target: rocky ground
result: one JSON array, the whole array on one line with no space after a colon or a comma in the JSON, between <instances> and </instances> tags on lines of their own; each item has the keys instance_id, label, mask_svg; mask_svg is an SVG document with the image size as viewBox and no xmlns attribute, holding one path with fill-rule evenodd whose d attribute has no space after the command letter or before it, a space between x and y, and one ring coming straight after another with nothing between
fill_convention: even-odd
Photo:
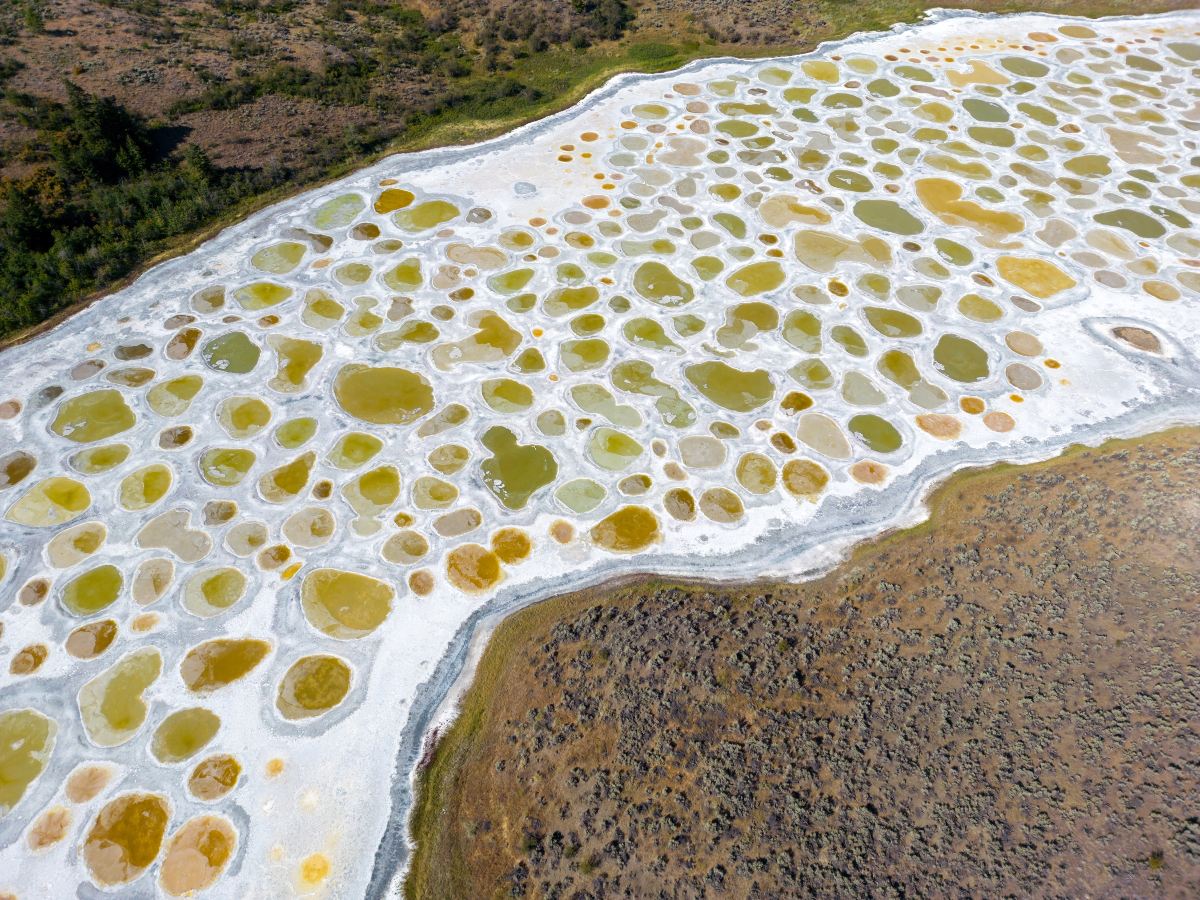
<instances>
[{"instance_id":1,"label":"rocky ground","mask_svg":"<svg viewBox=\"0 0 1200 900\"><path fill-rule=\"evenodd\" d=\"M654 897L919 896L1194 897L1200 895L1200 609L1200 430L1180 430L1147 439L1074 452L1049 464L960 475L934 497L931 524L869 544L825 578L804 584L764 584L735 589L651 582L561 598L515 614L494 635L464 709L425 770L415 824L418 849L408 887L410 896Z\"/></svg>"}]
</instances>

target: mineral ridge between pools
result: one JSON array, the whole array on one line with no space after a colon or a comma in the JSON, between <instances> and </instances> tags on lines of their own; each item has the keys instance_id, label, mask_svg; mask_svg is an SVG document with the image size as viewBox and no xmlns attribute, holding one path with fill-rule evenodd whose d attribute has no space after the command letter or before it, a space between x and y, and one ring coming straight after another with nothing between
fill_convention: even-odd
<instances>
[{"instance_id":1,"label":"mineral ridge between pools","mask_svg":"<svg viewBox=\"0 0 1200 900\"><path fill-rule=\"evenodd\" d=\"M845 540L906 516L929 479L966 463L1049 455L1067 443L1197 415L1200 268L1200 15L1104 20L956 15L783 60L706 62L666 76L620 78L572 110L481 146L397 157L259 214L0 358L0 593L7 672L0 694L0 874L26 896L118 887L163 895L381 894L402 868L413 750L462 661L464 636L480 617L570 586L639 570L724 576L801 571Z\"/></svg>"}]
</instances>

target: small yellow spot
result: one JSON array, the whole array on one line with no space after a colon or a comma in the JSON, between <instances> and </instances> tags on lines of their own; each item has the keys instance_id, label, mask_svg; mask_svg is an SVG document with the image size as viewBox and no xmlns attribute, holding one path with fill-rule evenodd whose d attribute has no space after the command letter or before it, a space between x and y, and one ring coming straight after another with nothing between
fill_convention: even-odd
<instances>
[{"instance_id":1,"label":"small yellow spot","mask_svg":"<svg viewBox=\"0 0 1200 900\"><path fill-rule=\"evenodd\" d=\"M154 613L145 613L134 618L131 623L131 629L136 632L142 633L150 630L159 622L159 616Z\"/></svg>"},{"instance_id":2,"label":"small yellow spot","mask_svg":"<svg viewBox=\"0 0 1200 900\"><path fill-rule=\"evenodd\" d=\"M271 861L276 862L281 862L284 858L285 854L284 849L281 844L276 844L271 847L269 854Z\"/></svg>"},{"instance_id":3,"label":"small yellow spot","mask_svg":"<svg viewBox=\"0 0 1200 900\"><path fill-rule=\"evenodd\" d=\"M330 873L331 866L328 859L322 853L314 853L304 859L301 863L300 871L302 882L307 886L315 886L324 881Z\"/></svg>"},{"instance_id":4,"label":"small yellow spot","mask_svg":"<svg viewBox=\"0 0 1200 900\"><path fill-rule=\"evenodd\" d=\"M278 777L284 771L284 761L280 758L273 758L266 764L266 773L267 777L272 779Z\"/></svg>"},{"instance_id":5,"label":"small yellow spot","mask_svg":"<svg viewBox=\"0 0 1200 900\"><path fill-rule=\"evenodd\" d=\"M303 563L298 561L287 568L281 573L281 579L285 581L289 580L297 574L302 567Z\"/></svg>"},{"instance_id":6,"label":"small yellow spot","mask_svg":"<svg viewBox=\"0 0 1200 900\"><path fill-rule=\"evenodd\" d=\"M536 338L542 337L544 333L543 329L535 327L532 331L532 336Z\"/></svg>"}]
</instances>

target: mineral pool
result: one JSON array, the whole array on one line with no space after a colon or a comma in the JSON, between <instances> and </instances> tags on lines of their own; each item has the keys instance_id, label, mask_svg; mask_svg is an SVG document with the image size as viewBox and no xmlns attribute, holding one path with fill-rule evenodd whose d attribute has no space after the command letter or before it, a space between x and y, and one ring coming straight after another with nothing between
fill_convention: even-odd
<instances>
[{"instance_id":1,"label":"mineral pool","mask_svg":"<svg viewBox=\"0 0 1200 900\"><path fill-rule=\"evenodd\" d=\"M749 577L816 534L887 518L888 488L972 461L1050 453L1078 435L1094 435L1196 383L1195 346L1200 333L1200 14L1111 20L953 15L784 60L707 62L667 76L620 78L570 111L479 147L400 156L267 210L0 357L0 678L0 888L22 897L93 896L93 889L248 897L382 894L403 869L407 792L400 737L422 692L449 690L432 675L465 622L491 605L638 569Z\"/></svg>"}]
</instances>

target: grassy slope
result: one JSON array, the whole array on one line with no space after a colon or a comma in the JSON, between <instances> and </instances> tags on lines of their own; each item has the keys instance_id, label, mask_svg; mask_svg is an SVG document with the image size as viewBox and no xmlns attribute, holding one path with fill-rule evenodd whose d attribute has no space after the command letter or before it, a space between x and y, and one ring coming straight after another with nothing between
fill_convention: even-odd
<instances>
[{"instance_id":1,"label":"grassy slope","mask_svg":"<svg viewBox=\"0 0 1200 900\"><path fill-rule=\"evenodd\" d=\"M404 888L407 898L455 897L470 896L474 882L461 857L460 828L448 812L462 807L467 786L462 779L462 763L472 754L498 690L520 689L511 676L522 667L517 655L531 634L548 632L556 622L565 622L592 604L637 595L647 595L662 587L687 584L647 577L626 585L606 586L553 598L514 613L496 628L479 663L473 683L462 698L459 715L441 737L427 765L418 775L411 827L416 847ZM1200 429L1177 428L1148 437L1107 441L1097 451L1077 444L1056 458L1029 465L1000 464L958 472L936 488L928 499L929 518L911 528L895 530L859 545L838 568L850 571L861 558L877 554L883 547L915 543L935 531L941 522L956 520L965 491L975 498L990 491L999 492L1014 481L1015 473L1029 474L1063 467L1084 453L1103 455L1134 447L1169 443L1183 439L1190 443L1200 440ZM736 594L737 585L724 589ZM769 589L759 585L748 590Z\"/></svg>"}]
</instances>

